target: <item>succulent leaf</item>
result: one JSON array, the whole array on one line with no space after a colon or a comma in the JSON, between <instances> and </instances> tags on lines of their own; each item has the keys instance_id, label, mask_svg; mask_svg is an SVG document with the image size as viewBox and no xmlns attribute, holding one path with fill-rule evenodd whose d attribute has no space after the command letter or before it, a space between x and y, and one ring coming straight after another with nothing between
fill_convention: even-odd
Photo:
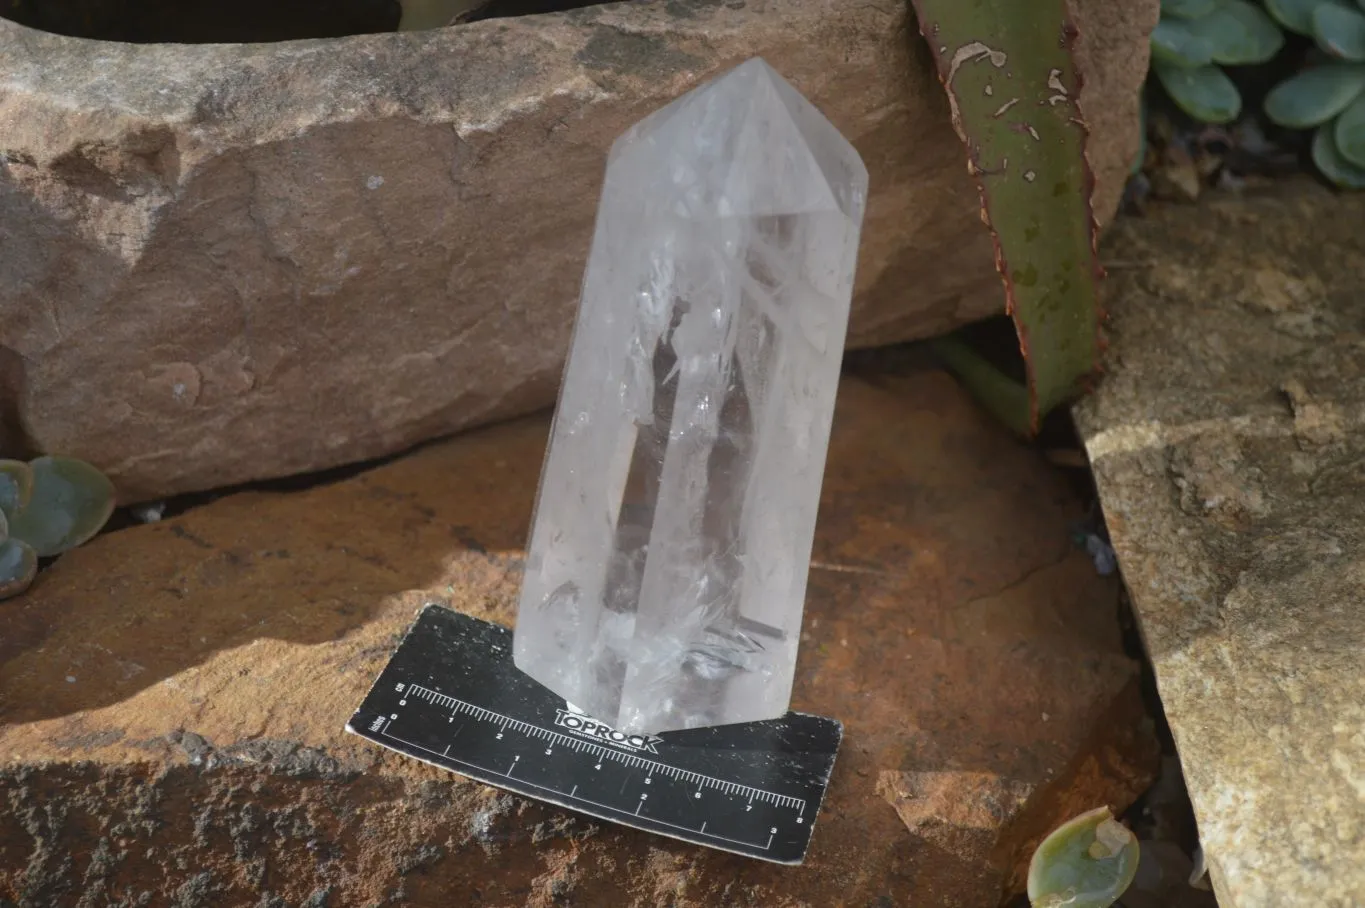
<instances>
[{"instance_id":1,"label":"succulent leaf","mask_svg":"<svg viewBox=\"0 0 1365 908\"><path fill-rule=\"evenodd\" d=\"M1279 84L1267 94L1264 104L1265 113L1276 124L1291 128L1309 128L1327 122L1348 107L1365 89L1365 65L1349 63L1330 63L1303 71Z\"/></svg>"},{"instance_id":2,"label":"succulent leaf","mask_svg":"<svg viewBox=\"0 0 1365 908\"><path fill-rule=\"evenodd\" d=\"M444 27L453 23L457 17L484 5L488 0L400 0L401 12L399 31L429 30Z\"/></svg>"},{"instance_id":3,"label":"succulent leaf","mask_svg":"<svg viewBox=\"0 0 1365 908\"><path fill-rule=\"evenodd\" d=\"M1365 189L1365 167L1357 166L1343 156L1334 138L1332 124L1327 124L1318 128L1314 136L1312 147L1312 159L1320 171L1336 186L1348 189Z\"/></svg>"},{"instance_id":4,"label":"succulent leaf","mask_svg":"<svg viewBox=\"0 0 1365 908\"><path fill-rule=\"evenodd\" d=\"M31 468L26 462L15 460L0 460L0 513L11 517L27 503L32 493L33 483L33 473Z\"/></svg>"},{"instance_id":5,"label":"succulent leaf","mask_svg":"<svg viewBox=\"0 0 1365 908\"><path fill-rule=\"evenodd\" d=\"M1292 32L1310 37L1314 35L1313 24L1314 11L1323 6L1334 6L1347 9L1347 0L1264 0L1265 6L1271 16L1283 27Z\"/></svg>"},{"instance_id":6,"label":"succulent leaf","mask_svg":"<svg viewBox=\"0 0 1365 908\"><path fill-rule=\"evenodd\" d=\"M1094 373L1100 353L1100 312L1096 295L1100 270L1095 250L1096 230L1091 203L1093 175L1086 158L1088 128L1079 102L1080 74L1073 48L1077 35L1068 0L913 0L920 31L930 45L950 106L952 123L963 144L979 190L982 218L992 235L1008 313L1013 317L1027 375L1027 412L1010 423L1036 432L1041 415L1076 396Z\"/></svg>"},{"instance_id":7,"label":"succulent leaf","mask_svg":"<svg viewBox=\"0 0 1365 908\"><path fill-rule=\"evenodd\" d=\"M1212 61L1229 65L1240 65L1260 63L1270 60L1284 45L1283 33L1273 20L1261 9L1244 0L1218 0L1216 7L1209 15L1185 23L1191 32L1205 39L1212 49Z\"/></svg>"},{"instance_id":8,"label":"succulent leaf","mask_svg":"<svg viewBox=\"0 0 1365 908\"><path fill-rule=\"evenodd\" d=\"M1187 68L1172 66L1159 60L1153 60L1152 68L1160 82L1177 106L1196 119L1208 123L1226 123L1236 119L1242 106L1240 94L1230 78L1217 66L1211 65L1195 68Z\"/></svg>"},{"instance_id":9,"label":"succulent leaf","mask_svg":"<svg viewBox=\"0 0 1365 908\"><path fill-rule=\"evenodd\" d=\"M1191 23L1183 20L1162 18L1150 36L1152 58L1174 66L1192 68L1210 64L1213 60L1214 47L1208 39L1191 28Z\"/></svg>"},{"instance_id":10,"label":"succulent leaf","mask_svg":"<svg viewBox=\"0 0 1365 908\"><path fill-rule=\"evenodd\" d=\"M1027 886L1028 896L1033 908L1108 908L1129 888L1135 875L1140 857L1140 850L1135 836L1113 818L1107 806L1079 815L1060 826L1045 838L1035 851L1030 864Z\"/></svg>"},{"instance_id":11,"label":"succulent leaf","mask_svg":"<svg viewBox=\"0 0 1365 908\"><path fill-rule=\"evenodd\" d=\"M96 534L111 516L115 503L115 490L109 479L95 467L83 461L67 457L45 456L31 461L34 482L30 500L10 521L11 537L25 541L41 557L55 556L83 543Z\"/></svg>"},{"instance_id":12,"label":"succulent leaf","mask_svg":"<svg viewBox=\"0 0 1365 908\"><path fill-rule=\"evenodd\" d=\"M1179 19L1187 19L1198 18L1209 14L1217 6L1217 0L1161 0L1161 15L1164 19L1168 17Z\"/></svg>"},{"instance_id":13,"label":"succulent leaf","mask_svg":"<svg viewBox=\"0 0 1365 908\"><path fill-rule=\"evenodd\" d=\"M1365 92L1338 117L1333 126L1333 138L1337 149L1346 160L1357 167L1365 168Z\"/></svg>"},{"instance_id":14,"label":"succulent leaf","mask_svg":"<svg viewBox=\"0 0 1365 908\"><path fill-rule=\"evenodd\" d=\"M1000 371L957 337L948 336L931 340L930 346L945 366L954 373L986 409L1008 428L1024 437L1030 434L1030 403L1027 389Z\"/></svg>"},{"instance_id":15,"label":"succulent leaf","mask_svg":"<svg viewBox=\"0 0 1365 908\"><path fill-rule=\"evenodd\" d=\"M1313 33L1319 47L1334 57L1354 61L1365 61L1365 15L1359 11L1324 2L1313 12Z\"/></svg>"},{"instance_id":16,"label":"succulent leaf","mask_svg":"<svg viewBox=\"0 0 1365 908\"><path fill-rule=\"evenodd\" d=\"M29 587L37 573L38 557L33 549L25 543L16 539L9 539L0 544L0 600L6 599L21 593Z\"/></svg>"}]
</instances>

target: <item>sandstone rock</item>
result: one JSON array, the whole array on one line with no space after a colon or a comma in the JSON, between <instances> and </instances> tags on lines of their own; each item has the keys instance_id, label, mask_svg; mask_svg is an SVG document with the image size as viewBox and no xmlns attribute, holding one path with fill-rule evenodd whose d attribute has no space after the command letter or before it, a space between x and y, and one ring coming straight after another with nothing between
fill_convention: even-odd
<instances>
[{"instance_id":1,"label":"sandstone rock","mask_svg":"<svg viewBox=\"0 0 1365 908\"><path fill-rule=\"evenodd\" d=\"M1116 274L1110 286L1111 370L1098 392L1077 408L1116 552L1153 662L1163 704L1179 750L1214 888L1223 908L1355 908L1365 901L1365 600L1365 321L1359 299L1365 291L1365 197L1335 195L1305 180L1243 197L1218 196L1195 206L1157 206L1146 219L1123 221L1110 238L1111 255L1136 267Z\"/></svg>"},{"instance_id":2,"label":"sandstone rock","mask_svg":"<svg viewBox=\"0 0 1365 908\"><path fill-rule=\"evenodd\" d=\"M16 400L0 440L89 459L115 478L125 502L364 460L469 426L532 411L552 402L567 344L607 149L623 128L720 69L762 54L830 116L865 156L872 182L850 341L857 346L928 335L998 310L1002 298L960 143L950 129L946 103L903 3L850 5L836 0L653 0L424 32L269 45L132 45L76 40L0 24L0 400ZM1112 214L1137 143L1137 101L1159 3L1077 0L1099 215Z\"/></svg>"},{"instance_id":3,"label":"sandstone rock","mask_svg":"<svg viewBox=\"0 0 1365 908\"><path fill-rule=\"evenodd\" d=\"M320 904L674 906L921 905L990 908L1014 888L1034 842L1059 819L1102 802L1121 810L1147 785L1156 756L1135 686L1135 668L1117 641L1116 586L1070 546L1065 529L1080 507L1059 476L979 414L948 379L930 372L876 386L849 379L842 388L824 494L793 706L840 717L847 735L805 866L778 867L678 843L520 800L380 750L343 732L343 726L422 602L437 601L494 621L511 621L548 421L537 417L479 430L337 483L297 493L241 493L159 523L112 532L63 558L23 597L0 607L0 858L0 898L58 908L89 892L103 901L228 905Z\"/></svg>"}]
</instances>

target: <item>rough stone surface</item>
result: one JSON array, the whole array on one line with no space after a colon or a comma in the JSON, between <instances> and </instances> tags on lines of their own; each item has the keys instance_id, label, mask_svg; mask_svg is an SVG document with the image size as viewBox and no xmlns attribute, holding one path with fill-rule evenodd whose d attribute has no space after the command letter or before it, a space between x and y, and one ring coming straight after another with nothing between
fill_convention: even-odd
<instances>
[{"instance_id":1,"label":"rough stone surface","mask_svg":"<svg viewBox=\"0 0 1365 908\"><path fill-rule=\"evenodd\" d=\"M1077 408L1116 551L1154 664L1161 697L1177 743L1215 889L1223 908L1356 908L1365 904L1365 480L1365 282L1365 197L1336 195L1306 181L1242 197L1216 196L1198 205L1155 208L1148 219L1123 221L1111 238L1109 257L1127 263L1110 280L1111 372L1096 394Z\"/></svg>"},{"instance_id":2,"label":"rough stone surface","mask_svg":"<svg viewBox=\"0 0 1365 908\"><path fill-rule=\"evenodd\" d=\"M108 534L63 558L25 595L0 609L0 901L64 908L90 893L97 903L166 905L675 906L921 905L990 908L1018 884L1033 843L1056 821L1104 801L1121 810L1150 780L1155 745L1143 724L1132 664L1117 642L1116 585L1069 545L1067 526L1081 508L1060 476L986 420L942 374L925 373L876 385L847 379L840 393L793 706L842 718L847 736L805 866L779 867L673 842L520 800L378 749L343 733L343 725L421 603L435 600L486 619L511 622L547 420L530 418L474 432L349 479L298 493L241 493L165 521Z\"/></svg>"},{"instance_id":3,"label":"rough stone surface","mask_svg":"<svg viewBox=\"0 0 1365 908\"><path fill-rule=\"evenodd\" d=\"M863 155L872 179L850 340L861 346L936 333L1001 307L991 250L944 98L904 3L849 4L835 0L652 0L426 32L271 45L144 46L89 43L0 23L0 401L0 441L87 458L114 476L124 502L298 472L393 452L423 439L537 409L551 401L561 373L608 146L628 125L722 68L761 54L832 118ZM1100 217L1112 213L1137 143L1137 101L1158 1L1077 0Z\"/></svg>"}]
</instances>

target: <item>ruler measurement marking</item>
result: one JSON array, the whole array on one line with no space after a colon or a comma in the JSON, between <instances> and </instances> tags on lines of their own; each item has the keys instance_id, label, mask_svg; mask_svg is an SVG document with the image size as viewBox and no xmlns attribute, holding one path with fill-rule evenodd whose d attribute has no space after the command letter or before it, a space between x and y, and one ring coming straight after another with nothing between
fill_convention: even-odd
<instances>
[{"instance_id":1,"label":"ruler measurement marking","mask_svg":"<svg viewBox=\"0 0 1365 908\"><path fill-rule=\"evenodd\" d=\"M661 771L677 779L676 773L690 773L699 785L715 788L729 794L749 794L751 801L756 797L759 801L781 807L797 808L804 812L805 800L695 773L598 745L585 744L601 757L609 757L634 768L644 768L648 771ZM578 739L496 713L444 694L438 694L421 685L411 683L408 687L409 694L415 690L434 704L436 698L449 701L453 709L469 711L478 718L493 721L505 732L509 727L530 737L543 737L547 740L564 744L585 743Z\"/></svg>"},{"instance_id":2,"label":"ruler measurement marking","mask_svg":"<svg viewBox=\"0 0 1365 908\"><path fill-rule=\"evenodd\" d=\"M562 797L570 797L577 802L591 805L610 812L624 815L624 811L619 808L588 799L566 794L553 788L524 780L517 780L523 785L528 785ZM774 836L770 835L767 843L762 845L752 842L718 835L711 833L705 833L708 838L766 850L770 849ZM448 761L460 764L469 768L494 775L498 774L486 768L455 757L443 757ZM382 732L385 736L408 746L433 754L437 753L429 748L402 738ZM699 832L686 827L649 817L649 822L694 834Z\"/></svg>"},{"instance_id":3,"label":"ruler measurement marking","mask_svg":"<svg viewBox=\"0 0 1365 908\"><path fill-rule=\"evenodd\" d=\"M346 726L346 731L508 792L652 832L788 865L801 864L811 843L811 827L821 809L844 730L835 719L792 711L774 722L716 730L714 734L664 734L662 740L629 737L593 721L580 710L542 689L535 689L513 671L509 630L426 602L408 632ZM619 795L610 794L610 782L619 777L629 780ZM665 800L648 816L642 808L660 796ZM521 756L529 761L519 777L515 772ZM783 746L789 736L804 747ZM711 830L711 819L721 824L720 834ZM478 723L464 736L471 719Z\"/></svg>"}]
</instances>

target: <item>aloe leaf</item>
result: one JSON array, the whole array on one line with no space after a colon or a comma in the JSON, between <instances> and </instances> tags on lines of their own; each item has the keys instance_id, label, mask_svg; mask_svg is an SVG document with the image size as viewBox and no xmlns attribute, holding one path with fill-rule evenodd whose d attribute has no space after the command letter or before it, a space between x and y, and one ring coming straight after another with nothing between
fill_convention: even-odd
<instances>
[{"instance_id":1,"label":"aloe leaf","mask_svg":"<svg viewBox=\"0 0 1365 908\"><path fill-rule=\"evenodd\" d=\"M489 0L400 0L402 12L399 25L399 31L410 31L436 29L450 25L457 17L484 5Z\"/></svg>"},{"instance_id":2,"label":"aloe leaf","mask_svg":"<svg viewBox=\"0 0 1365 908\"><path fill-rule=\"evenodd\" d=\"M33 473L31 468L26 462L15 460L0 460L0 512L7 516L12 516L27 503L31 495L33 486Z\"/></svg>"},{"instance_id":3,"label":"aloe leaf","mask_svg":"<svg viewBox=\"0 0 1365 908\"><path fill-rule=\"evenodd\" d=\"M1202 38L1210 45L1213 62L1231 65L1242 65L1260 63L1270 60L1284 46L1283 32L1262 9L1243 0L1218 0L1216 8L1207 16L1185 23L1192 33Z\"/></svg>"},{"instance_id":4,"label":"aloe leaf","mask_svg":"<svg viewBox=\"0 0 1365 908\"><path fill-rule=\"evenodd\" d=\"M960 340L953 337L939 337L930 342L930 346L945 366L952 371L977 400L1008 428L1021 435L1030 434L1028 389L1002 373Z\"/></svg>"},{"instance_id":5,"label":"aloe leaf","mask_svg":"<svg viewBox=\"0 0 1365 908\"><path fill-rule=\"evenodd\" d=\"M1138 121L1139 146L1129 168L1129 178L1141 174L1145 166L1148 149L1148 116L1146 91L1144 90L1139 100Z\"/></svg>"},{"instance_id":6,"label":"aloe leaf","mask_svg":"<svg viewBox=\"0 0 1365 908\"><path fill-rule=\"evenodd\" d=\"M1073 52L1075 33L1066 0L914 0L920 28L935 57L940 79L948 95L954 127L967 149L968 165L980 188L982 215L995 241L997 267L1005 289L1007 311L1013 318L1028 374L1028 414L1022 422L1035 432L1042 414L1074 396L1094 370L1100 353L1100 329L1096 290L1100 272L1095 251L1096 228L1090 202L1094 179L1085 155L1088 131L1078 104L1079 78Z\"/></svg>"},{"instance_id":7,"label":"aloe leaf","mask_svg":"<svg viewBox=\"0 0 1365 908\"><path fill-rule=\"evenodd\" d=\"M1324 3L1315 10L1313 16L1313 34L1319 46L1327 53L1338 58L1353 61L1365 61L1365 15L1356 10Z\"/></svg>"},{"instance_id":8,"label":"aloe leaf","mask_svg":"<svg viewBox=\"0 0 1365 908\"><path fill-rule=\"evenodd\" d=\"M1215 47L1206 37L1195 32L1189 22L1177 19L1162 19L1150 35L1150 44L1152 57L1174 66L1190 68L1211 64Z\"/></svg>"},{"instance_id":9,"label":"aloe leaf","mask_svg":"<svg viewBox=\"0 0 1365 908\"><path fill-rule=\"evenodd\" d=\"M1365 92L1337 118L1333 126L1333 137L1336 148L1347 161L1358 167L1365 167Z\"/></svg>"},{"instance_id":10,"label":"aloe leaf","mask_svg":"<svg viewBox=\"0 0 1365 908\"><path fill-rule=\"evenodd\" d=\"M1171 66L1155 59L1151 67L1163 87L1178 107L1199 121L1218 124L1231 122L1240 115L1242 104L1240 94L1228 76L1218 66L1210 65L1193 69Z\"/></svg>"},{"instance_id":11,"label":"aloe leaf","mask_svg":"<svg viewBox=\"0 0 1365 908\"><path fill-rule=\"evenodd\" d=\"M1313 24L1314 11L1323 6L1332 6L1348 8L1344 0L1264 0L1264 5L1271 16L1284 28L1295 33L1311 37L1314 33Z\"/></svg>"},{"instance_id":12,"label":"aloe leaf","mask_svg":"<svg viewBox=\"0 0 1365 908\"><path fill-rule=\"evenodd\" d=\"M1107 807L1102 807L1076 817L1054 830L1037 848L1030 863L1027 885L1028 896L1034 908L1108 908L1129 888L1135 875L1140 857L1139 846L1135 836L1115 820Z\"/></svg>"},{"instance_id":13,"label":"aloe leaf","mask_svg":"<svg viewBox=\"0 0 1365 908\"><path fill-rule=\"evenodd\" d=\"M1354 164L1344 157L1334 138L1331 124L1319 127L1315 133L1312 145L1312 159L1320 171L1336 186L1348 189L1365 189L1365 169Z\"/></svg>"},{"instance_id":14,"label":"aloe leaf","mask_svg":"<svg viewBox=\"0 0 1365 908\"><path fill-rule=\"evenodd\" d=\"M73 458L45 456L31 461L34 479L32 495L28 503L10 521L11 537L27 542L41 557L55 556L83 543L98 533L112 514L115 503L115 490L108 478L91 464Z\"/></svg>"},{"instance_id":15,"label":"aloe leaf","mask_svg":"<svg viewBox=\"0 0 1365 908\"><path fill-rule=\"evenodd\" d=\"M1180 19L1188 19L1197 18L1210 14L1217 4L1217 0L1161 0L1161 15L1164 19L1168 17Z\"/></svg>"},{"instance_id":16,"label":"aloe leaf","mask_svg":"<svg viewBox=\"0 0 1365 908\"><path fill-rule=\"evenodd\" d=\"M38 557L34 550L24 542L14 539L10 539L0 543L0 600L6 599L21 593L29 587L37 573Z\"/></svg>"},{"instance_id":17,"label":"aloe leaf","mask_svg":"<svg viewBox=\"0 0 1365 908\"><path fill-rule=\"evenodd\" d=\"M1348 63L1330 63L1303 71L1277 85L1267 94L1264 104L1265 113L1276 124L1291 128L1307 128L1319 125L1333 118L1353 102L1365 89L1365 65Z\"/></svg>"}]
</instances>

